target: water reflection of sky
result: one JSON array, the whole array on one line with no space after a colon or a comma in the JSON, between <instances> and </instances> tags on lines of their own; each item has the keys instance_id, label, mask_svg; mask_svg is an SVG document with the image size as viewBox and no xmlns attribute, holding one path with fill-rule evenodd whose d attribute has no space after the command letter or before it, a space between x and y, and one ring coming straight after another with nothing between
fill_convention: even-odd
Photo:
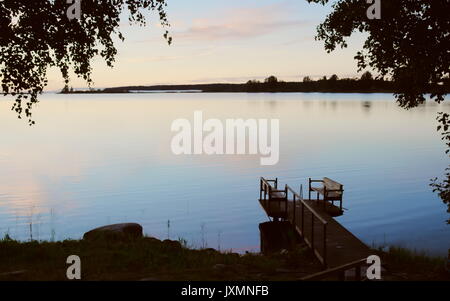
<instances>
[{"instance_id":1,"label":"water reflection of sky","mask_svg":"<svg viewBox=\"0 0 450 301\"><path fill-rule=\"evenodd\" d=\"M445 225L447 214L444 206L428 185L431 178L442 175L449 162L436 130L436 111L449 109L432 104L408 111L398 108L390 95L384 94L215 94L75 95L69 96L45 95L35 112L36 126L29 128L25 122L18 121L9 109L10 102L0 101L2 137L0 143L0 232L22 239L29 238L29 224L32 220L34 238L49 239L52 231L56 231L56 238L79 238L86 230L108 223L132 221L142 223L147 234L167 238L167 220L171 221L170 238L182 237L198 247L205 236L209 246L241 250L257 250L259 246L258 223L267 220L256 199L258 195L258 177L263 176L278 176L281 182L297 187L309 177L331 177L345 184L344 207L349 209L340 221L368 244L393 243L444 254L450 245L450 227ZM173 120L180 118L192 119L194 110L203 110L204 118L280 118L280 163L275 166L259 166L259 156L173 156L170 150L170 126Z\"/></svg>"}]
</instances>

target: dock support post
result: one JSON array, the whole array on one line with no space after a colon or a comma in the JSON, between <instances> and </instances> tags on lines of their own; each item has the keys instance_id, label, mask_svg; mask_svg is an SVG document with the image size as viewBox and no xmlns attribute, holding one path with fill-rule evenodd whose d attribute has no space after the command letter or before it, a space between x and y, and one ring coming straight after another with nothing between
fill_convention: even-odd
<instances>
[{"instance_id":1,"label":"dock support post","mask_svg":"<svg viewBox=\"0 0 450 301\"><path fill-rule=\"evenodd\" d=\"M263 184L263 182L261 178L260 180L260 201L262 198Z\"/></svg>"},{"instance_id":2,"label":"dock support post","mask_svg":"<svg viewBox=\"0 0 450 301\"><path fill-rule=\"evenodd\" d=\"M304 205L302 201L301 204L301 231L303 236L305 236L304 229Z\"/></svg>"},{"instance_id":3,"label":"dock support post","mask_svg":"<svg viewBox=\"0 0 450 301\"><path fill-rule=\"evenodd\" d=\"M361 281L361 267L359 264L355 269L355 280L357 281Z\"/></svg>"},{"instance_id":4,"label":"dock support post","mask_svg":"<svg viewBox=\"0 0 450 301\"><path fill-rule=\"evenodd\" d=\"M309 198L307 199L311 199L311 178L309 178Z\"/></svg>"},{"instance_id":5,"label":"dock support post","mask_svg":"<svg viewBox=\"0 0 450 301\"><path fill-rule=\"evenodd\" d=\"M288 213L288 186L286 183L285 188L285 219L288 220L289 220Z\"/></svg>"},{"instance_id":6,"label":"dock support post","mask_svg":"<svg viewBox=\"0 0 450 301\"><path fill-rule=\"evenodd\" d=\"M296 196L294 193L293 200L293 224L295 228L296 226Z\"/></svg>"},{"instance_id":7,"label":"dock support post","mask_svg":"<svg viewBox=\"0 0 450 301\"><path fill-rule=\"evenodd\" d=\"M326 240L327 224L324 224L323 227L323 258L324 262L323 263L326 269L327 267L327 253Z\"/></svg>"},{"instance_id":8,"label":"dock support post","mask_svg":"<svg viewBox=\"0 0 450 301\"><path fill-rule=\"evenodd\" d=\"M311 211L311 218L312 216L311 221L311 247L313 251L314 249L314 215Z\"/></svg>"}]
</instances>

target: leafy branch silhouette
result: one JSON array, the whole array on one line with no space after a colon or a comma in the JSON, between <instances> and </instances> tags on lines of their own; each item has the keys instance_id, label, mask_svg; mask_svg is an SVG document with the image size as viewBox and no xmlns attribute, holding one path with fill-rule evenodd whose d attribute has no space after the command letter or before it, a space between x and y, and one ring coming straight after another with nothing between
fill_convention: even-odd
<instances>
[{"instance_id":1,"label":"leafy branch silhouette","mask_svg":"<svg viewBox=\"0 0 450 301\"><path fill-rule=\"evenodd\" d=\"M69 70L73 70L76 76L85 80L90 87L92 83L92 59L99 55L104 59L109 67L113 66L117 52L114 43L113 38L125 39L119 29L121 13L127 10L129 23L146 26L145 11L156 12L160 23L165 30L163 36L170 45L172 40L166 28L170 26L166 12L167 0L116 0L112 1L96 0L81 0L81 18L70 20L66 13L69 7L65 0L5 0L0 2L0 74L2 91L5 96L10 95L16 98L12 109L18 114L18 118L27 117L30 125L35 123L32 119L32 106L38 102L38 95L42 93L48 83L47 72L49 68L55 67L59 69L67 87L70 81Z\"/></svg>"},{"instance_id":2,"label":"leafy branch silhouette","mask_svg":"<svg viewBox=\"0 0 450 301\"><path fill-rule=\"evenodd\" d=\"M347 48L347 38L356 32L367 33L362 50L355 55L359 71L370 68L377 72L377 79L383 79L387 77L394 82L396 91L395 98L400 107L410 109L424 103L426 99L424 95L430 93L430 99L439 103L443 102L450 85L450 20L447 15L450 10L450 1L444 0L423 1L419 0L398 0L380 1L381 18L370 20L366 13L369 6L366 1L354 0L337 0L332 3L332 12L328 15L323 23L318 26L316 39L324 42L326 52L331 52L338 48ZM450 154L450 122L449 113L439 112L437 117L438 125L437 129L446 145L446 153ZM450 204L449 167L442 183L433 178L431 185L450 210ZM311 3L328 4L330 0L306 0Z\"/></svg>"}]
</instances>

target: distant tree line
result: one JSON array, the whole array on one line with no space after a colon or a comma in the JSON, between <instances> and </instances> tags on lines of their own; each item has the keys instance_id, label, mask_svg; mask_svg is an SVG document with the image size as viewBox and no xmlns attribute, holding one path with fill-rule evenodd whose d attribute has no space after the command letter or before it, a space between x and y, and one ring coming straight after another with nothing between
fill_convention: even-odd
<instances>
[{"instance_id":1,"label":"distant tree line","mask_svg":"<svg viewBox=\"0 0 450 301\"><path fill-rule=\"evenodd\" d=\"M127 93L133 90L148 91L164 90L165 91L174 91L193 90L205 92L279 92L311 92L358 93L373 93L378 92L393 93L397 92L398 87L396 86L395 82L382 79L375 79L370 72L364 72L360 78L345 78L341 79L335 74L328 78L325 76L315 81L306 75L300 82L287 82L279 80L276 76L268 76L264 81L254 80L250 80L246 83L242 84L228 84L224 83L208 84L180 85L135 86L108 88L100 90L81 92L72 92L65 89L61 93ZM450 91L450 83L447 79L444 86L446 91Z\"/></svg>"},{"instance_id":2,"label":"distant tree line","mask_svg":"<svg viewBox=\"0 0 450 301\"><path fill-rule=\"evenodd\" d=\"M359 79L351 78L340 79L335 73L329 79L325 76L317 80L313 80L310 76L305 76L301 82L289 82L279 81L275 76L271 76L262 82L255 80L251 80L246 83L245 88L245 92L395 92L395 87L393 82L380 79L374 79L370 72L365 72Z\"/></svg>"}]
</instances>

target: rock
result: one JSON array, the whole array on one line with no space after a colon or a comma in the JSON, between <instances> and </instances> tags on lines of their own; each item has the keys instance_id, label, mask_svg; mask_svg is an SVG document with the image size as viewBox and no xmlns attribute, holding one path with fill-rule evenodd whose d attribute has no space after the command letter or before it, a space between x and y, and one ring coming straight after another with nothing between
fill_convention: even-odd
<instances>
[{"instance_id":1,"label":"rock","mask_svg":"<svg viewBox=\"0 0 450 301\"><path fill-rule=\"evenodd\" d=\"M162 241L156 238L152 237L144 237L144 240L147 242L156 244L161 243L162 243Z\"/></svg>"},{"instance_id":2,"label":"rock","mask_svg":"<svg viewBox=\"0 0 450 301\"><path fill-rule=\"evenodd\" d=\"M163 243L165 246L173 249L181 249L182 247L181 243L179 241L165 240L164 239Z\"/></svg>"},{"instance_id":3,"label":"rock","mask_svg":"<svg viewBox=\"0 0 450 301\"><path fill-rule=\"evenodd\" d=\"M215 249L211 248L206 248L208 249L204 249L203 251L211 253L215 253L219 252Z\"/></svg>"},{"instance_id":4,"label":"rock","mask_svg":"<svg viewBox=\"0 0 450 301\"><path fill-rule=\"evenodd\" d=\"M83 235L83 239L87 240L104 239L120 240L121 239L135 239L143 237L143 229L141 225L134 223L126 223L120 224L109 225L94 229L88 232Z\"/></svg>"}]
</instances>

